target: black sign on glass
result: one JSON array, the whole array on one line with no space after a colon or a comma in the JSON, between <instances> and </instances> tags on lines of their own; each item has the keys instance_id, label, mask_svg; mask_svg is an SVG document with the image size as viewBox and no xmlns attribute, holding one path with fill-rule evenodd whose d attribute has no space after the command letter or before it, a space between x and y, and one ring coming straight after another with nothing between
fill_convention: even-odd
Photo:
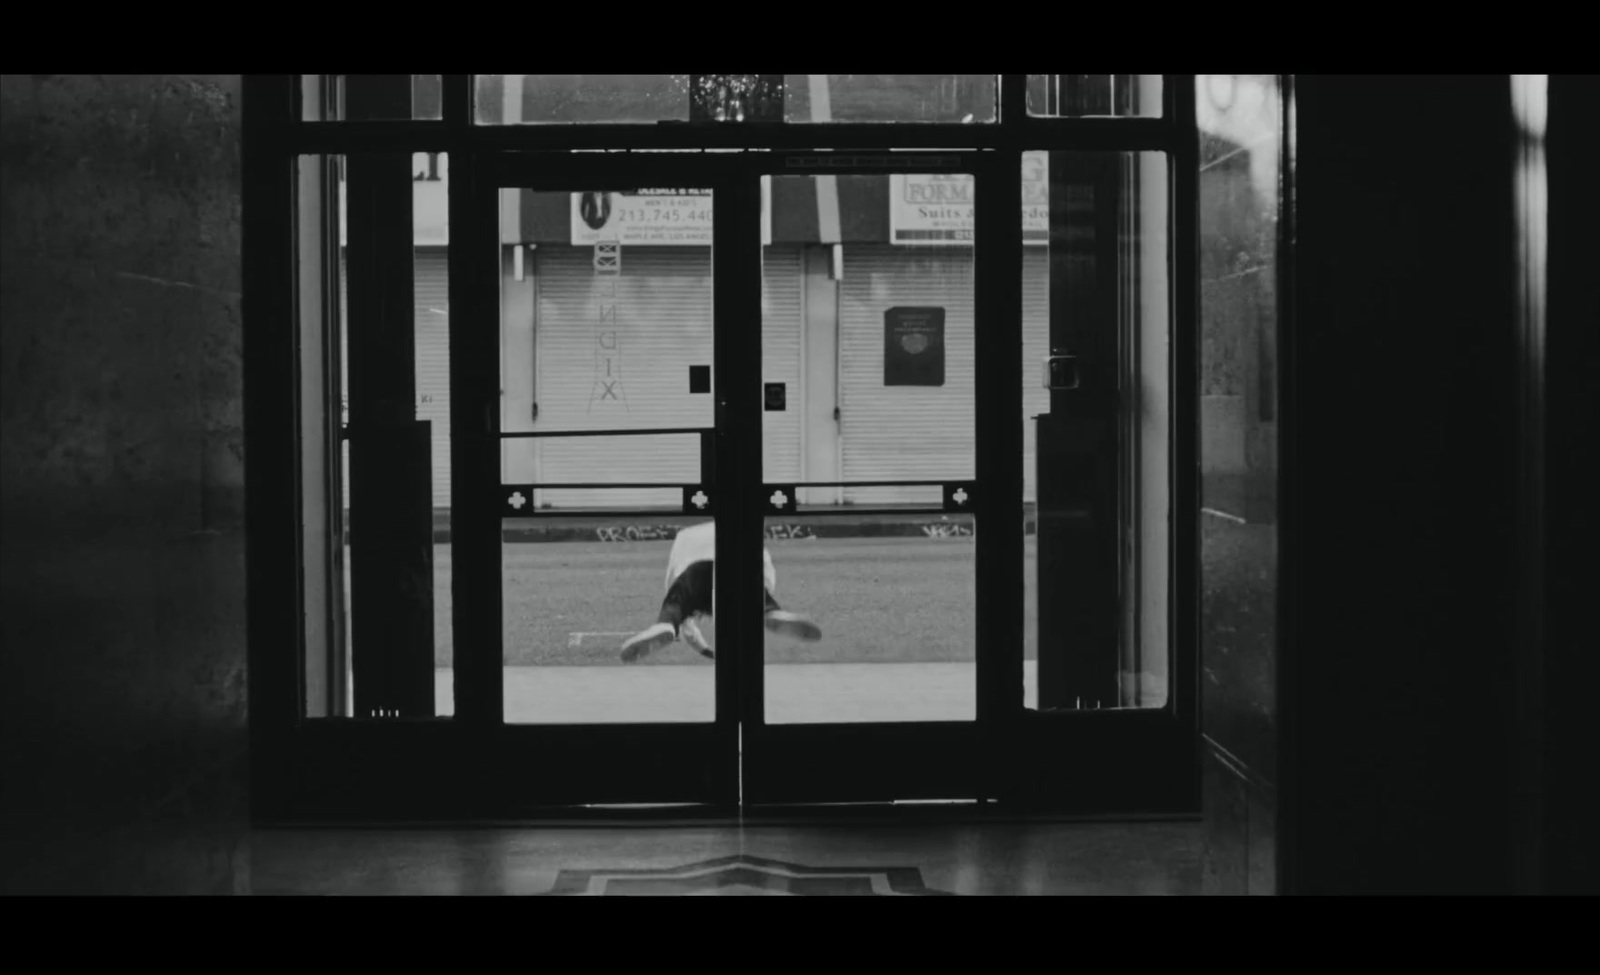
<instances>
[{"instance_id":1,"label":"black sign on glass","mask_svg":"<svg viewBox=\"0 0 1600 975\"><path fill-rule=\"evenodd\" d=\"M786 411L786 383L766 383L765 388L765 411Z\"/></svg>"},{"instance_id":2,"label":"black sign on glass","mask_svg":"<svg viewBox=\"0 0 1600 975\"><path fill-rule=\"evenodd\" d=\"M885 310L885 337L884 382L885 386L943 386L945 381L945 344L944 339L945 309L941 307L895 307Z\"/></svg>"},{"instance_id":3,"label":"black sign on glass","mask_svg":"<svg viewBox=\"0 0 1600 975\"><path fill-rule=\"evenodd\" d=\"M690 365L689 370L689 390L691 394L705 394L710 392L711 386L711 370L709 365Z\"/></svg>"}]
</instances>

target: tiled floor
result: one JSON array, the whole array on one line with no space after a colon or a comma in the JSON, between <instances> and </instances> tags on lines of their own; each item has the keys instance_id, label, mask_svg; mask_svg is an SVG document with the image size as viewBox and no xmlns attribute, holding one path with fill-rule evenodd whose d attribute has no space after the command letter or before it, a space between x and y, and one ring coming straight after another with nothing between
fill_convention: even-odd
<instances>
[{"instance_id":1,"label":"tiled floor","mask_svg":"<svg viewBox=\"0 0 1600 975\"><path fill-rule=\"evenodd\" d=\"M982 825L657 826L260 831L253 837L252 890L262 895L849 895L853 894L1060 895L1200 894L1203 840L1201 823Z\"/></svg>"}]
</instances>

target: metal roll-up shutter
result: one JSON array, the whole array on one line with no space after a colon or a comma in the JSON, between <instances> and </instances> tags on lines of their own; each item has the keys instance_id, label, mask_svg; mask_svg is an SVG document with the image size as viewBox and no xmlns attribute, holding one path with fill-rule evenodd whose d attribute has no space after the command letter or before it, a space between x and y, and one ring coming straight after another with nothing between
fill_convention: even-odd
<instances>
[{"instance_id":1,"label":"metal roll-up shutter","mask_svg":"<svg viewBox=\"0 0 1600 975\"><path fill-rule=\"evenodd\" d=\"M974 280L972 247L848 244L844 246L840 304L840 399L844 481L971 479L974 475ZM884 311L896 306L932 306L945 308L945 380L943 386L886 386L884 382ZM851 488L845 490L845 502L859 505L939 502L937 488Z\"/></svg>"},{"instance_id":2,"label":"metal roll-up shutter","mask_svg":"<svg viewBox=\"0 0 1600 975\"><path fill-rule=\"evenodd\" d=\"M601 287L593 267L593 248L549 245L535 250L536 431L711 427L714 421L713 393L690 393L690 366L713 364L711 249L700 247L623 247L616 296L616 323L602 327L599 318ZM534 450L533 468L540 482L696 482L700 474L699 442L695 435L578 437L513 441L512 449ZM672 489L542 490L535 504L555 509L677 506L682 494ZM603 350L601 335L615 331L616 349Z\"/></svg>"},{"instance_id":3,"label":"metal roll-up shutter","mask_svg":"<svg viewBox=\"0 0 1600 975\"><path fill-rule=\"evenodd\" d=\"M1024 503L1036 502L1036 425L1033 417L1050 412L1050 393L1043 387L1043 367L1049 348L1049 250L1041 245L1024 247L1023 302L1023 358L1021 370L1024 436Z\"/></svg>"},{"instance_id":4,"label":"metal roll-up shutter","mask_svg":"<svg viewBox=\"0 0 1600 975\"><path fill-rule=\"evenodd\" d=\"M804 287L802 253L800 245L773 245L763 249L762 379L764 383L781 383L785 386L787 402L784 410L763 412L763 478L770 483L791 483L800 480L802 448L801 439L801 419L804 415L801 361L803 322L802 296ZM821 366L832 369L832 362Z\"/></svg>"},{"instance_id":5,"label":"metal roll-up shutter","mask_svg":"<svg viewBox=\"0 0 1600 975\"><path fill-rule=\"evenodd\" d=\"M451 493L450 436L449 322L447 251L441 247L417 248L414 259L414 318L417 419L431 421L433 488L433 504L436 509L449 509Z\"/></svg>"}]
</instances>

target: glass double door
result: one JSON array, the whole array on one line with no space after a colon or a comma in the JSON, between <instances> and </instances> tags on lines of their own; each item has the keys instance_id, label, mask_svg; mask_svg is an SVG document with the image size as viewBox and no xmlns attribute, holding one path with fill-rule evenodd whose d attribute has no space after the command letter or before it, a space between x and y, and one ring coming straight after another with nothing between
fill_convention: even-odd
<instances>
[{"instance_id":1,"label":"glass double door","mask_svg":"<svg viewBox=\"0 0 1600 975\"><path fill-rule=\"evenodd\" d=\"M1175 323L1193 320L1180 183L1161 152L801 153L489 153L450 188L468 251L451 270L466 301L452 320L452 452L453 746L495 775L483 808L688 803L720 806L975 799L1085 812L1182 811L1197 802L1194 532L1192 340Z\"/></svg>"},{"instance_id":2,"label":"glass double door","mask_svg":"<svg viewBox=\"0 0 1600 975\"><path fill-rule=\"evenodd\" d=\"M981 717L999 688L978 649L984 598L977 582L985 553L998 567L1002 532L986 554L976 539L986 488L978 417L984 397L980 321L985 300L973 238L975 161L955 154L921 158L914 173L896 159L638 153L499 157L476 174L474 254L485 264L493 246L496 277L473 271L479 312L473 358L458 372L495 385L489 437L454 470L457 497L480 499L494 517L457 519L455 613L500 620L456 651L457 718L495 725L515 759L522 803L765 803L983 797ZM894 201L910 197L946 214L917 227L883 226Z\"/></svg>"}]
</instances>

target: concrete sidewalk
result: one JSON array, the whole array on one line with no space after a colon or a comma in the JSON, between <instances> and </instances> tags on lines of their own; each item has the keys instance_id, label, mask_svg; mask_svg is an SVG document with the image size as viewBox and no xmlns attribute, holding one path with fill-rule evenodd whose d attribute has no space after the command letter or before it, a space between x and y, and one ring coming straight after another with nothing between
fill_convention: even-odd
<instances>
[{"instance_id":1,"label":"concrete sidewalk","mask_svg":"<svg viewBox=\"0 0 1600 975\"><path fill-rule=\"evenodd\" d=\"M880 722L965 721L976 720L976 672L974 663L766 664L766 720L769 724ZM715 668L705 663L665 666L517 666L505 668L505 721L509 723L566 724L684 722L709 722L715 718ZM436 669L436 712L440 717L453 713L453 669ZM1037 706L1036 661L1024 661L1025 703L1030 708Z\"/></svg>"}]
</instances>

